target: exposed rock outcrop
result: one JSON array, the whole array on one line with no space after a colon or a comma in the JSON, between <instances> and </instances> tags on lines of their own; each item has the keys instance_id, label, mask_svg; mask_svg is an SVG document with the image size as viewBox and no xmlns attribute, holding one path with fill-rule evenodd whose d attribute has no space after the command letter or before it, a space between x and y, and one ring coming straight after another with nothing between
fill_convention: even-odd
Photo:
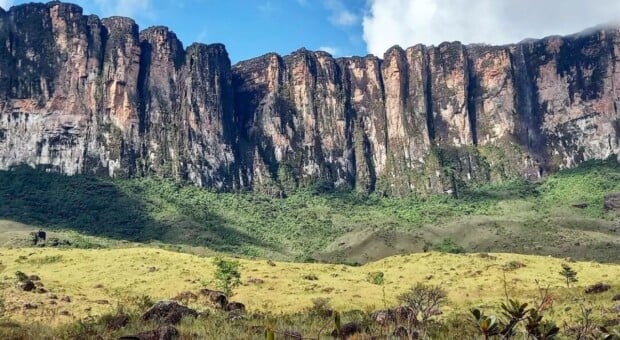
<instances>
[{"instance_id":1,"label":"exposed rock outcrop","mask_svg":"<svg viewBox=\"0 0 620 340\"><path fill-rule=\"evenodd\" d=\"M463 45L455 41L437 46L392 47L382 59L372 56L333 59L329 54L301 49L285 57L269 54L232 66L223 44L193 44L185 49L174 33L162 26L141 31L132 19L117 17L104 19L84 14L79 6L57 2L20 5L0 13L0 169L24 164L70 175L82 173L122 177L161 175L220 190L254 189L280 196L301 186L327 190L337 187L395 195L459 192L463 184L496 181L523 176L534 180L550 171L576 166L586 160L616 158L620 153L620 28L603 27L569 37L552 37L503 46Z\"/></svg>"},{"instance_id":2,"label":"exposed rock outcrop","mask_svg":"<svg viewBox=\"0 0 620 340\"><path fill-rule=\"evenodd\" d=\"M176 324L180 322L183 317L197 317L198 313L194 310L185 306L179 304L173 301L159 301L146 311L141 317L142 320L147 321L155 321L164 324Z\"/></svg>"}]
</instances>

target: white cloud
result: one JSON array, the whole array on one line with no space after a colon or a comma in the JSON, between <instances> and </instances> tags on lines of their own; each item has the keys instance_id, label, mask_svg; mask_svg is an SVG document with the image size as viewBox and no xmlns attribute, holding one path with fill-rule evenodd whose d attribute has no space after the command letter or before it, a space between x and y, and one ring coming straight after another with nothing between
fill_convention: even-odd
<instances>
[{"instance_id":1,"label":"white cloud","mask_svg":"<svg viewBox=\"0 0 620 340\"><path fill-rule=\"evenodd\" d=\"M555 34L570 34L592 26L620 19L620 1L616 0L432 0L369 0L369 9L363 20L364 39L369 53L381 55L391 46L397 44L406 47L420 43L436 45L444 41L458 40L467 43L478 43L501 44L517 42L527 38L537 38Z\"/></svg>"},{"instance_id":2,"label":"white cloud","mask_svg":"<svg viewBox=\"0 0 620 340\"><path fill-rule=\"evenodd\" d=\"M357 24L359 21L359 17L354 13L347 9L343 2L339 0L325 0L324 3L325 6L331 13L329 20L333 25L340 26L351 26Z\"/></svg>"},{"instance_id":3,"label":"white cloud","mask_svg":"<svg viewBox=\"0 0 620 340\"><path fill-rule=\"evenodd\" d=\"M8 10L13 4L13 0L0 0L0 7L1 7L6 10Z\"/></svg>"},{"instance_id":4,"label":"white cloud","mask_svg":"<svg viewBox=\"0 0 620 340\"><path fill-rule=\"evenodd\" d=\"M131 17L134 18L139 15L146 16L152 16L153 12L152 0L95 0L95 2L105 16L110 16L114 15Z\"/></svg>"},{"instance_id":5,"label":"white cloud","mask_svg":"<svg viewBox=\"0 0 620 340\"><path fill-rule=\"evenodd\" d=\"M319 51L323 51L328 53L332 55L333 56L338 55L338 48L329 46L322 46L318 48Z\"/></svg>"}]
</instances>

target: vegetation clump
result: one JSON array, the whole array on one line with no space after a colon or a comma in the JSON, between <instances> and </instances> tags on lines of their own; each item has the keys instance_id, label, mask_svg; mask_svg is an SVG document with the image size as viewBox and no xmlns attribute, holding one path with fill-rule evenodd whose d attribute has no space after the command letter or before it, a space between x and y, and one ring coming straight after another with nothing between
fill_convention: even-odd
<instances>
[{"instance_id":1,"label":"vegetation clump","mask_svg":"<svg viewBox=\"0 0 620 340\"><path fill-rule=\"evenodd\" d=\"M522 268L526 267L526 264L523 263L519 261L513 260L512 260L503 265L504 272L505 271L513 271Z\"/></svg>"},{"instance_id":2,"label":"vegetation clump","mask_svg":"<svg viewBox=\"0 0 620 340\"><path fill-rule=\"evenodd\" d=\"M384 282L384 273L381 271L374 271L376 272L371 272L367 274L367 281L373 284L378 285L382 285Z\"/></svg>"},{"instance_id":3,"label":"vegetation clump","mask_svg":"<svg viewBox=\"0 0 620 340\"><path fill-rule=\"evenodd\" d=\"M447 239L444 239L439 243L433 245L432 249L436 251L447 253L456 254L465 253L465 249L450 238L445 238Z\"/></svg>"}]
</instances>

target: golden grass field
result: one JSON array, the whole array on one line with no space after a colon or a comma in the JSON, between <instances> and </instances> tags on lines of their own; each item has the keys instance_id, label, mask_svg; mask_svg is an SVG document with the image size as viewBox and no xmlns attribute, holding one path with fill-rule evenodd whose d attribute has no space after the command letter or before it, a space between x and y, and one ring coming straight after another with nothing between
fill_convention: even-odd
<instances>
[{"instance_id":1,"label":"golden grass field","mask_svg":"<svg viewBox=\"0 0 620 340\"><path fill-rule=\"evenodd\" d=\"M564 260L548 257L506 254L490 254L491 258L477 254L459 255L439 253L426 253L391 257L359 267L341 265L276 262L276 266L271 266L264 260L239 259L242 265L242 282L233 299L244 303L250 311L289 313L301 311L311 306L313 298L328 297L332 306L341 311L356 309L367 310L384 308L384 302L390 305L396 304L396 296L417 282L441 285L449 292L448 311L466 312L471 307L481 307L493 311L505 297L505 286L509 295L524 301L534 300L538 294L536 280L542 286L549 286L557 299L550 316L558 320L573 318L579 310L579 303L592 307L597 314L604 315L611 306L611 296L620 293L620 265L579 262L570 264L578 273L579 281L574 288L567 289L558 273ZM214 269L211 258L148 248L82 250L72 249L20 248L16 249L0 249L0 260L2 264L2 293L6 312L16 321L39 321L51 324L59 324L114 311L120 305L135 301L135 297L147 295L154 300L169 299L184 291L196 291L212 280ZM20 291L15 286L15 271L39 275L47 290L61 298L66 295L71 297L71 303L59 301L51 306L48 295ZM584 287L600 281L613 285L611 291L598 295L583 294ZM367 273L381 270L385 275L384 287L367 282ZM527 266L506 272L502 266L511 261L519 261ZM21 308L26 301L40 303L39 309L27 310ZM265 280L260 284L247 283L251 277ZM319 280L305 280L304 275L315 274ZM72 315L66 316L58 314L65 309ZM194 304L199 310L207 307ZM101 300L107 300L109 304L102 304Z\"/></svg>"}]
</instances>

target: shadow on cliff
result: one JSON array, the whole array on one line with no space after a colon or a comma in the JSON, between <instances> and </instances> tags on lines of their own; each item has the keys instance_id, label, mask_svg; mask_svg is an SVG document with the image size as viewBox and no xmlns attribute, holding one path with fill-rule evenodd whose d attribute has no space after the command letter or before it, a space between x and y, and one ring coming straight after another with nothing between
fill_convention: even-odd
<instances>
[{"instance_id":1,"label":"shadow on cliff","mask_svg":"<svg viewBox=\"0 0 620 340\"><path fill-rule=\"evenodd\" d=\"M24 166L7 171L0 171L0 218L12 220L17 222L55 229L68 229L95 236L139 242L159 241L165 243L208 247L215 250L235 252L241 252L245 246L251 246L274 250L274 247L231 227L229 222L214 213L202 212L199 220L186 211L166 211L165 202L156 202L140 197L139 193L126 192L109 180L88 176L66 176L40 171ZM151 216L164 216L156 218Z\"/></svg>"}]
</instances>

